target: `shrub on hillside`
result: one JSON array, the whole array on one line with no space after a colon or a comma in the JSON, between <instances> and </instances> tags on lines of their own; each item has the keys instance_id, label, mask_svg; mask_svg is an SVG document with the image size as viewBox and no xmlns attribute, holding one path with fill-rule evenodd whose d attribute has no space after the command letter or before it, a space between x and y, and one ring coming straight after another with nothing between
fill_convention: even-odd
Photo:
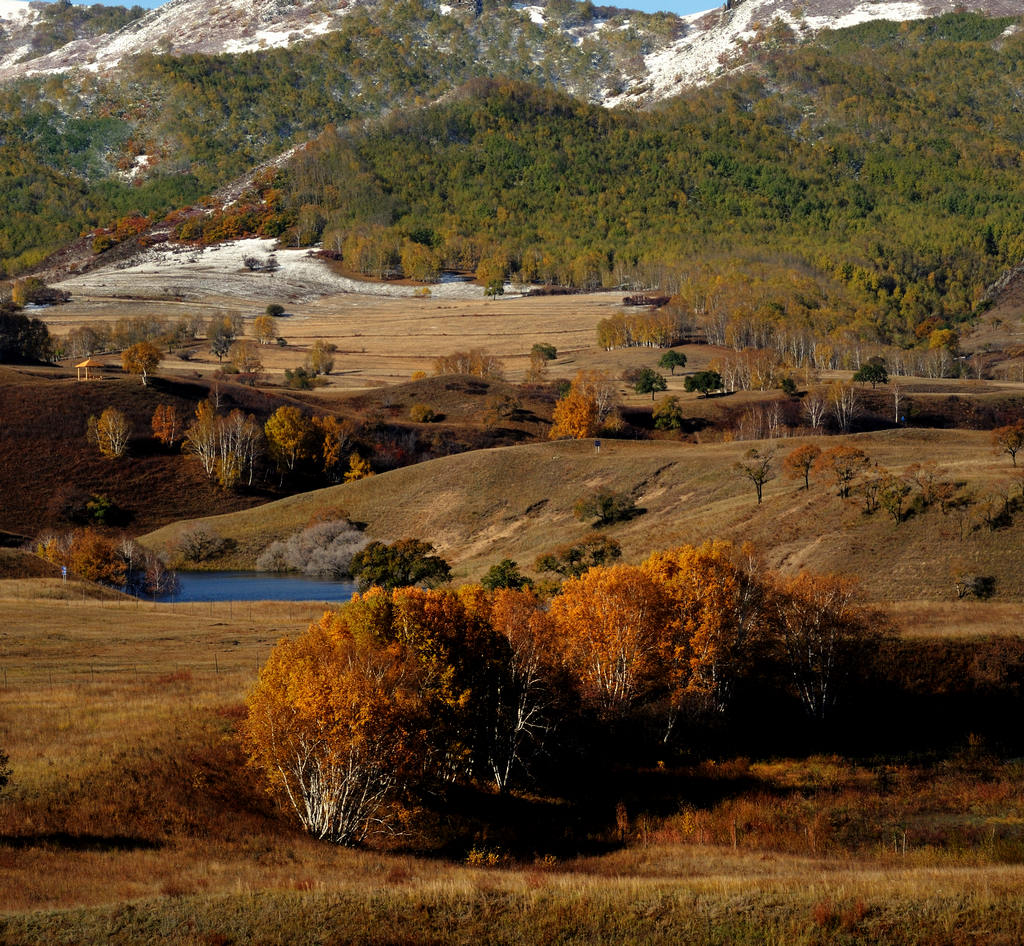
<instances>
[{"instance_id":1,"label":"shrub on hillside","mask_svg":"<svg viewBox=\"0 0 1024 946\"><path fill-rule=\"evenodd\" d=\"M347 520L317 523L284 540L271 543L257 559L257 568L266 571L299 571L314 578L341 579L349 576L354 556L368 544L368 538Z\"/></svg>"},{"instance_id":2,"label":"shrub on hillside","mask_svg":"<svg viewBox=\"0 0 1024 946\"><path fill-rule=\"evenodd\" d=\"M178 556L185 563L200 563L219 556L226 550L227 542L220 534L206 526L200 525L182 535L177 547Z\"/></svg>"},{"instance_id":3,"label":"shrub on hillside","mask_svg":"<svg viewBox=\"0 0 1024 946\"><path fill-rule=\"evenodd\" d=\"M415 423L429 423L434 421L437 417L436 413L430 405L423 403L415 403L410 408L409 414L411 420Z\"/></svg>"}]
</instances>

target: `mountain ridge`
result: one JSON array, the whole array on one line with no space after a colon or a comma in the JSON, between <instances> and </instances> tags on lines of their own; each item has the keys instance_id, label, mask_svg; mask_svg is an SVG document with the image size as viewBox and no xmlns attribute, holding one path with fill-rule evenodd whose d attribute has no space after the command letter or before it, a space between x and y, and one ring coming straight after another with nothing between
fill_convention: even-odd
<instances>
[{"instance_id":1,"label":"mountain ridge","mask_svg":"<svg viewBox=\"0 0 1024 946\"><path fill-rule=\"evenodd\" d=\"M489 7L476 0L429 1L427 5L442 15L475 17L511 11L546 31L557 31L577 46L589 41L597 47L605 38L600 34L613 29L638 38L634 80L624 89L605 89L599 100L609 106L650 104L694 86L700 86L743 63L745 53L755 46L771 42L781 31L805 38L826 29L837 29L877 20L911 21L954 12L976 12L991 16L1015 16L1022 12L1013 0L808 0L796 5L785 0L728 0L724 5L683 17L659 13L659 28L650 29L647 15L625 9L553 0L549 3L520 3ZM77 39L43 55L27 58L25 44L0 59L0 81L77 70L105 73L117 68L125 58L140 55L237 54L295 45L338 30L343 19L358 9L375 6L375 0L223 0L213 13L202 0L173 0L110 33ZM7 34L30 31L40 18L40 4L9 0L0 5L0 25Z\"/></svg>"}]
</instances>

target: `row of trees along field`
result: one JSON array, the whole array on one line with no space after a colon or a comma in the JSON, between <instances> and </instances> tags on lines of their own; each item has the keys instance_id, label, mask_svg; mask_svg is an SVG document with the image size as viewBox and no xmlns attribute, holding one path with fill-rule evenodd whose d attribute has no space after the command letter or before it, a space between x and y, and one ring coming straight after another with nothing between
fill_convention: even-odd
<instances>
[{"instance_id":1,"label":"row of trees along field","mask_svg":"<svg viewBox=\"0 0 1024 946\"><path fill-rule=\"evenodd\" d=\"M732 351L716 357L710 367L722 374L727 391L775 388L786 373L841 369L857 371L873 361L881 361L892 375L938 378L985 372L989 361L984 356L965 362L961 357L959 332L952 327L956 321L931 315L914 326L913 335L901 339L899 344L888 343L863 312L858 314L836 282L809 273L806 269L777 263L724 260L715 266L705 264L695 268L679 281L677 292L658 308L643 312L620 312L601 320L596 328L596 344L607 350L635 347L667 347L697 340Z\"/></svg>"},{"instance_id":2,"label":"row of trees along field","mask_svg":"<svg viewBox=\"0 0 1024 946\"><path fill-rule=\"evenodd\" d=\"M591 725L596 733L629 730L645 745L671 746L681 716L725 714L737 690L754 680L784 689L810 720L826 721L853 674L870 673L870 657L886 627L883 619L857 602L853 584L841 577L806 574L787 578L763 568L749 548L713 542L655 553L640 565L599 566L568 580L548 603L526 590L463 587L457 590L371 589L274 650L249 697L245 734L252 763L295 811L306 830L320 838L348 845L397 827L415 788L427 783L491 782L498 790L530 786L533 773L584 750L574 743Z\"/></svg>"}]
</instances>

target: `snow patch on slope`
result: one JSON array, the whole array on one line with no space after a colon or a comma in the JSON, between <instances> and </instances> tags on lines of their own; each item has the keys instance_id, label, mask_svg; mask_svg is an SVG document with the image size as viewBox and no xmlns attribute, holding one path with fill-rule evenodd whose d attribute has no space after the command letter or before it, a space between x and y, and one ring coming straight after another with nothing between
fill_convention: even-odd
<instances>
[{"instance_id":1,"label":"snow patch on slope","mask_svg":"<svg viewBox=\"0 0 1024 946\"><path fill-rule=\"evenodd\" d=\"M276 298L299 302L341 293L355 293L410 298L423 290L415 286L356 281L336 274L327 263L307 249L277 249L273 240L248 239L228 243L199 247L167 244L146 249L127 261L62 280L54 285L78 295L115 298L126 296L154 299L200 299L215 294L245 299ZM430 285L431 298L484 298L484 287L461 282ZM276 265L274 272L250 272L245 265L246 256L264 260L272 256Z\"/></svg>"},{"instance_id":2,"label":"snow patch on slope","mask_svg":"<svg viewBox=\"0 0 1024 946\"><path fill-rule=\"evenodd\" d=\"M686 35L681 39L644 57L647 76L625 93L609 96L604 103L609 106L644 103L668 97L690 87L706 85L731 67L734 57L763 30L778 22L786 24L798 34L809 35L824 29L842 29L877 20L908 21L939 15L964 8L985 12L989 7L993 16L1002 5L998 0L864 0L854 5L835 0L803 0L799 3L781 3L776 0L738 0L731 9L721 7L681 18L686 25Z\"/></svg>"}]
</instances>

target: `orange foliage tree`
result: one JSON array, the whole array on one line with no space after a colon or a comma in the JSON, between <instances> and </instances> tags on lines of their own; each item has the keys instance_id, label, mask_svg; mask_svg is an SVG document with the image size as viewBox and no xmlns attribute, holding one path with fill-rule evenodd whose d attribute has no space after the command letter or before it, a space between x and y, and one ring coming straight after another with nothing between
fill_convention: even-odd
<instances>
[{"instance_id":1,"label":"orange foliage tree","mask_svg":"<svg viewBox=\"0 0 1024 946\"><path fill-rule=\"evenodd\" d=\"M550 612L563 647L566 664L579 686L582 698L606 718L622 717L649 694L659 680L661 664L662 633L669 619L668 602L661 584L648 572L636 566L618 565L594 568L578 578L571 578L564 583L560 593L551 603Z\"/></svg>"},{"instance_id":2,"label":"orange foliage tree","mask_svg":"<svg viewBox=\"0 0 1024 946\"><path fill-rule=\"evenodd\" d=\"M845 498L849 497L853 482L857 475L869 465L870 459L861 449L844 445L838 445L823 452L814 463L814 469L825 473L832 478L840 497Z\"/></svg>"},{"instance_id":3,"label":"orange foliage tree","mask_svg":"<svg viewBox=\"0 0 1024 946\"><path fill-rule=\"evenodd\" d=\"M389 830L401 815L402 789L421 766L424 723L419 668L405 647L395 643L385 644L367 634L355 632L335 615L328 615L295 641L284 640L275 647L248 698L244 736L250 763L263 774L272 791L289 801L305 830L315 837L344 845L359 843L375 832Z\"/></svg>"},{"instance_id":4,"label":"orange foliage tree","mask_svg":"<svg viewBox=\"0 0 1024 946\"><path fill-rule=\"evenodd\" d=\"M174 405L161 404L157 406L152 417L151 425L154 437L168 446L173 447L176 442L182 438L183 426L182 418Z\"/></svg>"},{"instance_id":5,"label":"orange foliage tree","mask_svg":"<svg viewBox=\"0 0 1024 946\"><path fill-rule=\"evenodd\" d=\"M795 448L784 458L783 465L788 477L792 479L803 479L805 490L809 489L809 474L821 453L820 448L813 444L806 444Z\"/></svg>"},{"instance_id":6,"label":"orange foliage tree","mask_svg":"<svg viewBox=\"0 0 1024 946\"><path fill-rule=\"evenodd\" d=\"M1014 467L1016 467L1016 456L1019 451L1024 448L1024 420L1019 420L1014 423L997 428L992 431L992 440L994 449L998 453L1005 453L1010 456Z\"/></svg>"},{"instance_id":7,"label":"orange foliage tree","mask_svg":"<svg viewBox=\"0 0 1024 946\"><path fill-rule=\"evenodd\" d=\"M615 386L606 375L600 372L589 372L579 371L571 384L569 391L555 406L553 413L553 425L549 432L550 439L585 439L593 436L602 429L616 426L618 416L615 412Z\"/></svg>"},{"instance_id":8,"label":"orange foliage tree","mask_svg":"<svg viewBox=\"0 0 1024 946\"><path fill-rule=\"evenodd\" d=\"M666 677L670 685L673 707L678 707L685 692L698 694L719 712L727 707L737 681L753 663L765 630L765 592L758 575L759 568L749 547L737 548L727 541L712 541L698 547L684 546L653 554L643 564L644 572L662 586L671 603L671 616L666 626L667 651Z\"/></svg>"}]
</instances>

